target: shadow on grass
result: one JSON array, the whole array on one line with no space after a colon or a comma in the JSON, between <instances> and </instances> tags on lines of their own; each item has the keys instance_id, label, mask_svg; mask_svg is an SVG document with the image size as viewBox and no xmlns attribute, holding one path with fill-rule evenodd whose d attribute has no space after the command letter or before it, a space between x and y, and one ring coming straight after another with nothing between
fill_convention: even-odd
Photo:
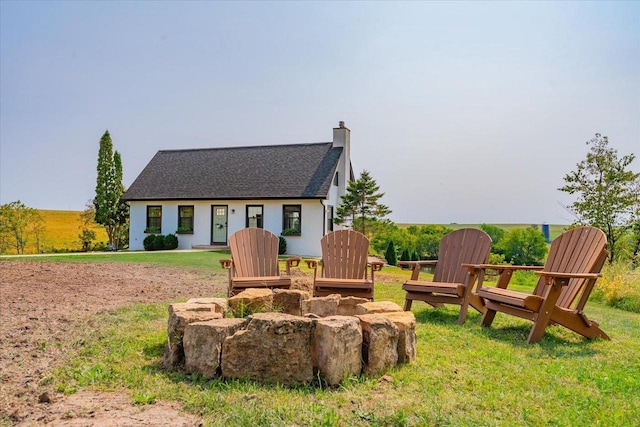
<instances>
[{"instance_id":1,"label":"shadow on grass","mask_svg":"<svg viewBox=\"0 0 640 427\"><path fill-rule=\"evenodd\" d=\"M481 326L482 315L474 310L470 309L465 323L462 327L468 332L482 339L505 343L523 349L537 348L552 357L591 357L599 352L594 346L600 339L589 340L559 326L548 326L540 343L534 344L527 344L526 340L534 323L519 319L515 319L516 324L501 324L497 322L490 327ZM417 322L423 324L430 324L454 328L461 328L457 325L458 311L446 308L432 308L428 307L414 312Z\"/></svg>"},{"instance_id":2,"label":"shadow on grass","mask_svg":"<svg viewBox=\"0 0 640 427\"><path fill-rule=\"evenodd\" d=\"M566 329L567 334L574 334L574 336L565 335L561 327L557 326L548 326L544 335L539 343L527 344L527 338L534 323L525 321L521 324L515 325L502 325L487 327L480 327L477 333L492 341L497 341L509 344L515 347L526 349L534 349L539 351L529 353L531 358L539 358L539 352L541 351L548 356L555 358L576 357L592 357L600 352L593 345L599 340L589 340Z\"/></svg>"},{"instance_id":3,"label":"shadow on grass","mask_svg":"<svg viewBox=\"0 0 640 427\"><path fill-rule=\"evenodd\" d=\"M216 390L220 391L233 390L247 393L251 392L277 390L293 390L308 394L313 394L320 390L336 390L336 388L329 386L317 375L307 384L288 384L263 382L245 378L223 378L220 371L212 378L205 378L200 374L193 374L186 372L184 362L167 370L163 364L164 344L145 345L142 350L145 355L154 358L153 362L141 367L142 371L149 375L162 377L175 384L181 384L206 390ZM344 388L370 381L377 381L377 378L370 378L360 375L346 378L339 388Z\"/></svg>"},{"instance_id":4,"label":"shadow on grass","mask_svg":"<svg viewBox=\"0 0 640 427\"><path fill-rule=\"evenodd\" d=\"M159 343L151 345L147 345L143 347L143 354L148 357L157 358L163 359L162 358L163 354L165 345L163 341L162 343Z\"/></svg>"},{"instance_id":5,"label":"shadow on grass","mask_svg":"<svg viewBox=\"0 0 640 427\"><path fill-rule=\"evenodd\" d=\"M422 307L417 310L413 311L418 323L426 323L442 325L457 325L459 313L460 312L452 310L447 307L442 308ZM469 324L480 323L481 315L471 308L468 312L465 324Z\"/></svg>"}]
</instances>

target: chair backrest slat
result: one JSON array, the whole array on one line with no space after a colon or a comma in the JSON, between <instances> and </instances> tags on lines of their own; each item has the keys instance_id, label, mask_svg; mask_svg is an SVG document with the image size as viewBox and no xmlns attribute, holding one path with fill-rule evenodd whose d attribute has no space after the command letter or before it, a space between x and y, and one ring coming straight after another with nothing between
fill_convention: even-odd
<instances>
[{"instance_id":1,"label":"chair backrest slat","mask_svg":"<svg viewBox=\"0 0 640 427\"><path fill-rule=\"evenodd\" d=\"M572 273L600 273L606 259L606 236L602 231L594 227L580 227L568 231L562 234L552 242L544 270L549 272ZM596 280L588 279L572 278L562 291L556 305L563 308L570 308L579 294L583 293L577 304L584 306ZM534 291L535 295L543 295L545 285L544 278L541 277Z\"/></svg>"},{"instance_id":2,"label":"chair backrest slat","mask_svg":"<svg viewBox=\"0 0 640 427\"><path fill-rule=\"evenodd\" d=\"M279 238L275 235L267 230L256 228L246 228L236 232L228 238L232 257L234 263L235 273L237 277L254 277L279 276L278 254Z\"/></svg>"},{"instance_id":3,"label":"chair backrest slat","mask_svg":"<svg viewBox=\"0 0 640 427\"><path fill-rule=\"evenodd\" d=\"M488 234L481 230L467 228L454 231L445 235L440 242L438 260L434 274L434 282L459 283L463 283L467 273L467 269L461 266L462 263L478 264L487 263L490 251L491 239Z\"/></svg>"},{"instance_id":4,"label":"chair backrest slat","mask_svg":"<svg viewBox=\"0 0 640 427\"><path fill-rule=\"evenodd\" d=\"M357 279L365 278L368 256L369 240L361 233L351 230L338 230L327 234L321 239L322 261L322 276L328 278Z\"/></svg>"}]
</instances>

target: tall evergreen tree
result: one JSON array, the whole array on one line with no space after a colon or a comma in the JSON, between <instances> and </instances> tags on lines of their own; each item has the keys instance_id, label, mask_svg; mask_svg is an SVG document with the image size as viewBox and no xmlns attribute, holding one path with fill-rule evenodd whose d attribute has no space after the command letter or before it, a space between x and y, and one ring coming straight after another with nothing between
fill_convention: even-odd
<instances>
[{"instance_id":1,"label":"tall evergreen tree","mask_svg":"<svg viewBox=\"0 0 640 427\"><path fill-rule=\"evenodd\" d=\"M115 251L127 245L128 245L129 223L129 205L120 199L118 203L118 207L116 211L115 218L114 242L113 243ZM116 182L119 183L120 198L126 190L122 182L123 180L123 172L122 159L120 154L118 151L114 151L114 163L116 174Z\"/></svg>"},{"instance_id":2,"label":"tall evergreen tree","mask_svg":"<svg viewBox=\"0 0 640 427\"><path fill-rule=\"evenodd\" d=\"M342 224L352 219L353 229L366 235L367 225L373 225L392 212L386 205L379 203L380 198L385 195L379 191L380 187L370 175L368 171L364 170L356 181L350 181L348 185L346 193L342 198L340 204L336 210L336 215L335 220L336 224Z\"/></svg>"},{"instance_id":3,"label":"tall evergreen tree","mask_svg":"<svg viewBox=\"0 0 640 427\"><path fill-rule=\"evenodd\" d=\"M119 232L123 221L121 209L121 197L124 192L124 188L122 182L122 162L119 152L114 153L112 141L109 133L107 129L100 140L99 147L97 170L97 175L96 192L94 200L95 214L95 222L104 226L107 233L110 245L116 250L119 245Z\"/></svg>"},{"instance_id":4,"label":"tall evergreen tree","mask_svg":"<svg viewBox=\"0 0 640 427\"><path fill-rule=\"evenodd\" d=\"M393 242L394 241L389 241L387 248L385 252L385 259L389 265L393 265L393 266L397 265L397 256L395 246Z\"/></svg>"}]
</instances>

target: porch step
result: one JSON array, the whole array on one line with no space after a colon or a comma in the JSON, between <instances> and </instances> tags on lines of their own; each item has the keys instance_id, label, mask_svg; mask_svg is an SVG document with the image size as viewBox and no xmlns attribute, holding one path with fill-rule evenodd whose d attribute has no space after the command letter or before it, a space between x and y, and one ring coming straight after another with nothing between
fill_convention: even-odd
<instances>
[{"instance_id":1,"label":"porch step","mask_svg":"<svg viewBox=\"0 0 640 427\"><path fill-rule=\"evenodd\" d=\"M222 251L226 251L230 250L230 247L226 245L192 245L192 249L205 250Z\"/></svg>"}]
</instances>

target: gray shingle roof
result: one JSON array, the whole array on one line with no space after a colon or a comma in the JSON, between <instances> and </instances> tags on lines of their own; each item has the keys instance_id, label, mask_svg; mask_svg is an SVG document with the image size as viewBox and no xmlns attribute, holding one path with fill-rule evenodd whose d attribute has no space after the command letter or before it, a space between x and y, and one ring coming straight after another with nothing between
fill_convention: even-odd
<instances>
[{"instance_id":1,"label":"gray shingle roof","mask_svg":"<svg viewBox=\"0 0 640 427\"><path fill-rule=\"evenodd\" d=\"M125 200L234 199L305 198L326 198L331 185L332 180L342 149L333 147L331 142L321 143L181 150L162 150L157 153L132 184L123 196Z\"/></svg>"}]
</instances>

